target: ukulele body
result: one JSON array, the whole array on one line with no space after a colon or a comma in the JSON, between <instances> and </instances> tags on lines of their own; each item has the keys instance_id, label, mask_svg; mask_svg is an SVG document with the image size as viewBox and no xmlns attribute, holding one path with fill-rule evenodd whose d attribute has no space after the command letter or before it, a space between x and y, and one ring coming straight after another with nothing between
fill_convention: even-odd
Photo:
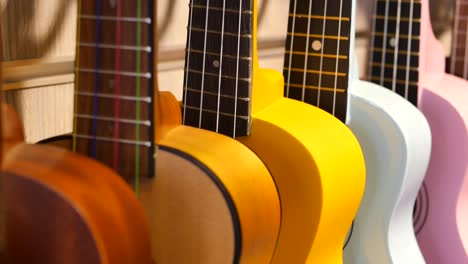
<instances>
[{"instance_id":1,"label":"ukulele body","mask_svg":"<svg viewBox=\"0 0 468 264\"><path fill-rule=\"evenodd\" d=\"M351 89L350 108L352 113L349 126L358 139L362 147L366 161L367 177L365 194L358 213L356 217L349 242L344 250L344 263L354 263L358 264L373 263L424 263L413 229L413 206L427 169L431 150L431 135L429 125L423 114L409 102L390 90L369 82L355 80Z\"/></svg>"},{"instance_id":2,"label":"ukulele body","mask_svg":"<svg viewBox=\"0 0 468 264\"><path fill-rule=\"evenodd\" d=\"M266 164L276 183L281 201L282 219L280 235L272 263L342 263L342 249L348 229L356 213L364 191L365 175L364 159L358 142L350 130L340 121L324 111L301 102L283 97L284 80L281 74L272 70L260 69L254 75L253 102L253 122L251 135L239 139L255 152Z\"/></svg>"},{"instance_id":3,"label":"ukulele body","mask_svg":"<svg viewBox=\"0 0 468 264\"><path fill-rule=\"evenodd\" d=\"M125 264L130 263L152 263L148 233L148 225L142 208L126 183L117 176L109 169L91 160L58 148L43 146L21 144L16 146L6 155L3 166L3 174L6 220L6 258L9 263L42 263L46 264L79 263Z\"/></svg>"},{"instance_id":4,"label":"ukulele body","mask_svg":"<svg viewBox=\"0 0 468 264\"><path fill-rule=\"evenodd\" d=\"M207 264L230 263L267 263L271 260L277 240L280 224L280 203L275 184L269 172L263 163L252 151L232 138L206 130L180 125L180 109L174 97L167 93L162 93L160 105L165 107L158 117L163 124L157 127L162 129L158 152L156 156L156 178L143 180L141 184L141 198L151 223L154 259L158 264L171 263L202 263Z\"/></svg>"},{"instance_id":5,"label":"ukulele body","mask_svg":"<svg viewBox=\"0 0 468 264\"><path fill-rule=\"evenodd\" d=\"M424 0L422 4L420 73L422 90L420 107L429 122L433 136L433 147L428 172L425 179L425 189L421 190L417 205L424 216L421 221L415 223L419 231L417 235L418 241L424 256L428 264L449 263L468 264L468 209L468 103L468 81L445 73L444 54L442 47L433 34L430 22L428 1Z\"/></svg>"}]
</instances>

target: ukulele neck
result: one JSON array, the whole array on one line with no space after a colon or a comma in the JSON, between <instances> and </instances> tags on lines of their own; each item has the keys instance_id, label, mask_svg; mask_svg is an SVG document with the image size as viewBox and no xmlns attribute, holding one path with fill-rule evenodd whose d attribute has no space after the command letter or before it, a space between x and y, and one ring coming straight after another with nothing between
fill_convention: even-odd
<instances>
[{"instance_id":1,"label":"ukulele neck","mask_svg":"<svg viewBox=\"0 0 468 264\"><path fill-rule=\"evenodd\" d=\"M293 0L290 5L287 40L286 44L284 72L285 80L285 93L287 97L303 101L325 110L336 117L345 122L347 117L348 90L350 78L350 49L353 36L352 28L353 8L354 1L344 0L315 1L309 0L303 1Z\"/></svg>"},{"instance_id":2,"label":"ukulele neck","mask_svg":"<svg viewBox=\"0 0 468 264\"><path fill-rule=\"evenodd\" d=\"M191 0L189 5L190 9L187 40L185 73L183 95L183 124L205 129L233 137L238 137L248 135L250 131L251 117L251 93L253 69L254 17L253 0L239 0L235 1L215 0L202 1Z\"/></svg>"},{"instance_id":3,"label":"ukulele neck","mask_svg":"<svg viewBox=\"0 0 468 264\"><path fill-rule=\"evenodd\" d=\"M417 106L418 95L419 70L419 58L420 36L421 27L420 23L421 17L421 2L417 0L401 1L381 0L375 2L374 18L370 51L368 77L373 82L379 84L397 93Z\"/></svg>"},{"instance_id":4,"label":"ukulele neck","mask_svg":"<svg viewBox=\"0 0 468 264\"><path fill-rule=\"evenodd\" d=\"M76 151L94 158L110 166L126 179L137 179L141 176L152 176L154 172L154 126L153 109L156 74L155 70L156 52L154 34L156 25L154 0L141 0L131 1L117 0L111 1L97 0L95 1L80 1L77 49L74 132L74 147Z\"/></svg>"},{"instance_id":5,"label":"ukulele neck","mask_svg":"<svg viewBox=\"0 0 468 264\"><path fill-rule=\"evenodd\" d=\"M451 51L451 59L449 67L450 73L468 80L468 13L468 2L465 0L456 0L455 11L453 30L453 37Z\"/></svg>"}]
</instances>

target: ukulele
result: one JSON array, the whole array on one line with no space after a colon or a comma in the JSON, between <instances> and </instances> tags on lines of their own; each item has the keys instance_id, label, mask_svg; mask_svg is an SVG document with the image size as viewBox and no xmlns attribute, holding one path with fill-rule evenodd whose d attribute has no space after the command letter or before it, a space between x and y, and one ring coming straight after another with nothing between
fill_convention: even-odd
<instances>
[{"instance_id":1,"label":"ukulele","mask_svg":"<svg viewBox=\"0 0 468 264\"><path fill-rule=\"evenodd\" d=\"M122 1L95 0L97 1L80 1L77 41L75 100L73 139L73 150L97 160L112 168L129 182L134 183L137 191L140 178L154 177L155 130L154 125L154 107L155 65L153 59L154 26L156 22L153 16L154 0Z\"/></svg>"},{"instance_id":2,"label":"ukulele","mask_svg":"<svg viewBox=\"0 0 468 264\"><path fill-rule=\"evenodd\" d=\"M468 27L468 2L460 0L456 0L453 30L452 36L451 55L449 66L449 73L462 78L468 79L468 33L467 35Z\"/></svg>"},{"instance_id":3,"label":"ukulele","mask_svg":"<svg viewBox=\"0 0 468 264\"><path fill-rule=\"evenodd\" d=\"M413 105L396 94L380 86L367 82L358 80L357 61L352 52L354 48L355 1L329 0L322 3L310 1L291 1L284 67L286 96L299 100L324 109L350 127L361 144L366 162L367 177L364 197L344 246L344 263L419 263L422 258L417 246L412 224L412 207L426 170L430 152L430 132L427 122L423 116Z\"/></svg>"},{"instance_id":4,"label":"ukulele","mask_svg":"<svg viewBox=\"0 0 468 264\"><path fill-rule=\"evenodd\" d=\"M419 38L419 83L422 88L420 103L420 108L428 120L430 125L433 137L431 158L427 175L415 206L415 227L419 244L427 263L468 263L468 213L468 173L467 169L468 163L468 104L467 81L449 74L445 73L445 58L442 46L436 39L431 28L428 0L422 0L421 5L421 33L412 37Z\"/></svg>"},{"instance_id":5,"label":"ukulele","mask_svg":"<svg viewBox=\"0 0 468 264\"><path fill-rule=\"evenodd\" d=\"M283 97L283 76L274 70L258 69L256 33L257 27L257 1L244 0L232 1L211 0L207 1L191 1L189 18L183 101L183 120L186 125L218 132L236 138L255 152L267 166L275 182L281 201L281 227L272 263L341 263L341 247L345 239L347 230L356 212L363 192L365 170L363 157L358 143L349 129L324 111L300 102Z\"/></svg>"},{"instance_id":6,"label":"ukulele","mask_svg":"<svg viewBox=\"0 0 468 264\"><path fill-rule=\"evenodd\" d=\"M62 149L21 143L23 134L21 125L14 111L2 105L3 114L2 137L4 159L2 165L2 196L5 237L4 262L17 264L34 263L60 264L65 263L89 263L104 264L151 263L151 258L149 232L143 209L130 189L122 180L109 169L100 165L93 161Z\"/></svg>"}]
</instances>

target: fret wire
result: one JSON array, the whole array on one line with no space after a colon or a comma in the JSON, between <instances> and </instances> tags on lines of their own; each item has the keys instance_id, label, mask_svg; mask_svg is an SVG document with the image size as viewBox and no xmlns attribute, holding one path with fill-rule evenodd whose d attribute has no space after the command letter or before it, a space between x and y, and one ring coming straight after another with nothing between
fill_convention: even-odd
<instances>
[{"instance_id":1,"label":"fret wire","mask_svg":"<svg viewBox=\"0 0 468 264\"><path fill-rule=\"evenodd\" d=\"M348 59L348 56L344 55L326 54L321 55L320 53L309 52L307 55L308 56L319 57L330 58L334 59L337 58L345 60ZM299 55L303 56L307 54L304 52L292 51L286 51L286 54Z\"/></svg>"},{"instance_id":2,"label":"fret wire","mask_svg":"<svg viewBox=\"0 0 468 264\"><path fill-rule=\"evenodd\" d=\"M300 33L288 32L289 37L290 36L299 37L305 37L309 36L313 38L322 38L322 37L326 39L339 40L349 40L349 37L342 36L324 35L314 34Z\"/></svg>"},{"instance_id":3,"label":"fret wire","mask_svg":"<svg viewBox=\"0 0 468 264\"><path fill-rule=\"evenodd\" d=\"M386 38L390 38L395 37L395 35L383 33L384 32L375 32L374 31L373 36L380 36ZM411 36L402 34L398 37L400 38L404 38L414 40L418 40L421 38L418 36Z\"/></svg>"},{"instance_id":4,"label":"fret wire","mask_svg":"<svg viewBox=\"0 0 468 264\"><path fill-rule=\"evenodd\" d=\"M406 22L421 22L421 20L419 19L415 19L412 21L409 20L409 18L396 16L388 16L387 18L384 16L380 15L376 15L375 14L374 19L391 20L398 20Z\"/></svg>"},{"instance_id":5,"label":"fret wire","mask_svg":"<svg viewBox=\"0 0 468 264\"><path fill-rule=\"evenodd\" d=\"M372 75L370 79L374 81L379 81L379 79L381 79L384 81L382 82L387 82L391 83L394 81L391 78L381 78L373 76ZM407 82L404 80L397 79L396 81L395 79L395 82L399 84L403 84L403 85L407 83L410 85L418 86L418 82Z\"/></svg>"},{"instance_id":6,"label":"fret wire","mask_svg":"<svg viewBox=\"0 0 468 264\"><path fill-rule=\"evenodd\" d=\"M302 14L289 14L289 17L305 18L310 19L317 19L324 20L322 19L329 20L334 20L339 21L339 20L347 22L351 21L349 17L325 16L312 15Z\"/></svg>"},{"instance_id":7,"label":"fret wire","mask_svg":"<svg viewBox=\"0 0 468 264\"><path fill-rule=\"evenodd\" d=\"M421 4L421 1L419 0L413 0L415 1L411 0L377 0L377 2L386 2L384 1L393 2L395 3L396 2L408 3L412 3Z\"/></svg>"},{"instance_id":8,"label":"fret wire","mask_svg":"<svg viewBox=\"0 0 468 264\"><path fill-rule=\"evenodd\" d=\"M409 52L409 55L407 51L399 51L395 52L394 50L390 50L384 51L384 49L380 48L373 48L372 50L376 52L380 52L385 53L385 52L393 54L401 54L413 56L419 56L419 52ZM395 46L397 46L396 44Z\"/></svg>"},{"instance_id":9,"label":"fret wire","mask_svg":"<svg viewBox=\"0 0 468 264\"><path fill-rule=\"evenodd\" d=\"M146 97L126 96L122 96L124 95L117 96L113 94L95 93L78 91L74 94L81 96L96 97L100 98L113 99L117 99L130 101L141 102L151 103L152 100L151 97Z\"/></svg>"},{"instance_id":10,"label":"fret wire","mask_svg":"<svg viewBox=\"0 0 468 264\"><path fill-rule=\"evenodd\" d=\"M391 64L387 64L383 65L380 63L374 62L370 62L370 65L373 67L381 67L392 68L395 66ZM396 68L402 70L410 69L408 70L412 71L419 71L419 68L415 67L408 67L405 65L397 65Z\"/></svg>"},{"instance_id":11,"label":"fret wire","mask_svg":"<svg viewBox=\"0 0 468 264\"><path fill-rule=\"evenodd\" d=\"M146 46L138 47L140 46L123 45L105 44L101 43L101 44L96 43L80 42L79 45L81 47L99 48L104 49L118 49L122 50L139 51L143 51L149 53L153 52L152 51L150 46Z\"/></svg>"},{"instance_id":12,"label":"fret wire","mask_svg":"<svg viewBox=\"0 0 468 264\"><path fill-rule=\"evenodd\" d=\"M150 141L137 141L133 140L121 139L115 140L117 139L107 137L93 136L75 133L74 134L77 138L90 140L94 140L108 142L116 142L124 144L135 145L137 145L147 147L151 147L152 145Z\"/></svg>"},{"instance_id":13,"label":"fret wire","mask_svg":"<svg viewBox=\"0 0 468 264\"><path fill-rule=\"evenodd\" d=\"M77 118L84 119L96 119L100 121L103 121L116 122L129 124L142 125L149 127L151 127L151 123L152 124L150 120L139 120L141 121L136 120L121 118L106 117L102 116L97 116L81 114L76 114L75 112L74 116Z\"/></svg>"},{"instance_id":14,"label":"fret wire","mask_svg":"<svg viewBox=\"0 0 468 264\"><path fill-rule=\"evenodd\" d=\"M334 72L319 70L306 70L307 73L320 74L333 76L346 77L347 75L347 73L338 72ZM302 69L289 67L290 70L296 72L304 72L304 70ZM288 68L285 67L284 70L288 70Z\"/></svg>"},{"instance_id":15,"label":"fret wire","mask_svg":"<svg viewBox=\"0 0 468 264\"><path fill-rule=\"evenodd\" d=\"M208 7L203 5L197 4L189 3L189 7L191 7L199 9L204 9L208 8L209 10L216 11L230 12L234 13L238 13L240 11L238 10L228 8L222 9L224 8L214 7ZM241 13L244 14L248 14L252 15L254 13L250 10L242 10Z\"/></svg>"},{"instance_id":16,"label":"fret wire","mask_svg":"<svg viewBox=\"0 0 468 264\"><path fill-rule=\"evenodd\" d=\"M151 24L152 22L151 18L147 17L146 18L126 17L105 16L99 16L86 14L82 14L81 16L80 14L80 19L92 20L96 20L98 19L102 21L118 21L129 22L142 23Z\"/></svg>"},{"instance_id":17,"label":"fret wire","mask_svg":"<svg viewBox=\"0 0 468 264\"><path fill-rule=\"evenodd\" d=\"M203 94L215 96L219 96L223 98L234 99L236 99L236 97L231 95L226 95L219 92L218 93L207 91L203 91ZM245 101L247 102L251 101L250 97L237 97L237 100ZM187 92L188 91L196 93L201 93L201 90L194 89L190 88L187 88Z\"/></svg>"},{"instance_id":18,"label":"fret wire","mask_svg":"<svg viewBox=\"0 0 468 264\"><path fill-rule=\"evenodd\" d=\"M206 75L215 77L219 77L219 74L212 73L206 72L204 73L201 71L190 69L185 69L187 72L199 74L203 76ZM240 81L251 82L251 78L238 78L234 76L225 75L221 75L221 77L228 79L236 80Z\"/></svg>"},{"instance_id":19,"label":"fret wire","mask_svg":"<svg viewBox=\"0 0 468 264\"><path fill-rule=\"evenodd\" d=\"M151 79L152 77L151 73L148 72L144 73L131 72L123 71L116 72L115 70L105 70L97 69L99 70L87 68L79 68L79 71L82 72L92 73L105 74L114 75L118 74L124 76L135 77Z\"/></svg>"},{"instance_id":20,"label":"fret wire","mask_svg":"<svg viewBox=\"0 0 468 264\"><path fill-rule=\"evenodd\" d=\"M227 54L223 54L222 57L226 58L235 59L246 60L251 61L252 59L251 57L241 56L238 58L235 56ZM204 52L202 50L192 49L186 49L186 51L193 53L202 54L203 56ZM220 54L213 52L206 51L205 54L215 56L219 56Z\"/></svg>"},{"instance_id":21,"label":"fret wire","mask_svg":"<svg viewBox=\"0 0 468 264\"><path fill-rule=\"evenodd\" d=\"M304 66L303 81L303 85L301 101L305 102L305 88L307 81L307 75L306 73L308 65L308 56L305 56L304 61ZM309 0L309 5L307 27L307 33L311 32L310 31L311 23L312 19L309 17L311 17L312 9L312 0ZM309 42L310 38L311 37L307 36L306 41L306 45L304 55L309 54ZM295 18L297 15L298 14L294 14ZM322 53L323 55L323 51L322 49ZM323 58L322 56L319 58Z\"/></svg>"},{"instance_id":22,"label":"fret wire","mask_svg":"<svg viewBox=\"0 0 468 264\"><path fill-rule=\"evenodd\" d=\"M346 91L346 89L340 88L322 87L324 86L320 87L312 85L306 85L291 83L290 86L294 88L298 88L303 89L303 88L317 90L321 89L319 90L325 91L334 92L335 90L340 93L345 93Z\"/></svg>"},{"instance_id":23,"label":"fret wire","mask_svg":"<svg viewBox=\"0 0 468 264\"><path fill-rule=\"evenodd\" d=\"M293 52L295 34L291 33L294 32L295 32L296 14L297 8L297 1L295 0L291 1L294 3L293 10L293 12L294 16L292 17L293 21L292 22L290 21L287 23L292 23L292 32L288 32L288 35L291 34L289 52ZM287 77L286 96L289 97L290 81L291 72L292 64L292 56L289 56L288 74Z\"/></svg>"},{"instance_id":24,"label":"fret wire","mask_svg":"<svg viewBox=\"0 0 468 264\"><path fill-rule=\"evenodd\" d=\"M235 115L231 113L228 113L222 112L220 110L219 114L225 116L234 117L235 119L240 118L238 119L249 120L249 116L241 115ZM201 109L198 107L193 106L189 105L186 105L185 108L194 110L199 111L215 114L217 114L217 111L212 110L208 109Z\"/></svg>"},{"instance_id":25,"label":"fret wire","mask_svg":"<svg viewBox=\"0 0 468 264\"><path fill-rule=\"evenodd\" d=\"M220 35L221 34L229 36L238 37L239 37L239 35L234 33L226 32L223 33L218 31L212 30L206 30L206 32L212 34L216 34ZM192 27L191 30L197 32L205 32L205 29L194 27ZM248 38L251 39L252 37L252 35L250 34L240 34L240 37L244 38Z\"/></svg>"}]
</instances>

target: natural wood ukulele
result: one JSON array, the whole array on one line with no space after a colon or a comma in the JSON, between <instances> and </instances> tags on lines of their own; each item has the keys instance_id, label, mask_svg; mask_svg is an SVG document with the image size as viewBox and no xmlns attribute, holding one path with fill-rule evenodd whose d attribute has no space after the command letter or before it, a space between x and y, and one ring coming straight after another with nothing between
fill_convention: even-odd
<instances>
[{"instance_id":1,"label":"natural wood ukulele","mask_svg":"<svg viewBox=\"0 0 468 264\"><path fill-rule=\"evenodd\" d=\"M67 263L125 264L132 263L151 264L149 229L143 209L127 184L109 169L93 161L62 149L51 147L24 144L22 126L15 112L9 107L2 105L2 149L1 154L4 159L2 163L1 199L3 207L0 215L5 238L4 259L5 263L25 264L36 263L58 264Z\"/></svg>"},{"instance_id":2,"label":"natural wood ukulele","mask_svg":"<svg viewBox=\"0 0 468 264\"><path fill-rule=\"evenodd\" d=\"M449 71L448 72L454 75L468 80L468 2L463 0L456 0L455 7L454 15L454 19L450 60L448 67Z\"/></svg>"},{"instance_id":3,"label":"natural wood ukulele","mask_svg":"<svg viewBox=\"0 0 468 264\"><path fill-rule=\"evenodd\" d=\"M257 57L256 29L257 23L257 1L244 0L232 1L213 0L207 1L192 0L190 5L183 105L184 123L191 126L216 131L236 138L255 152L267 166L276 184L281 201L281 228L272 263L341 263L341 248L363 193L365 171L363 158L359 145L349 129L326 112L306 104L283 97L283 76L274 70L259 69ZM181 143L187 146L186 140L177 140ZM163 139L162 144L170 145Z\"/></svg>"},{"instance_id":4,"label":"natural wood ukulele","mask_svg":"<svg viewBox=\"0 0 468 264\"><path fill-rule=\"evenodd\" d=\"M412 225L412 207L426 170L430 152L430 131L426 119L413 105L396 94L380 86L367 82L358 80L358 66L354 54L355 0L330 0L322 2L291 0L284 73L286 78L285 91L286 95L319 107L331 113L349 126L359 141L365 157L367 176L364 196L344 248L344 263L420 263L422 256L418 249Z\"/></svg>"}]
</instances>

